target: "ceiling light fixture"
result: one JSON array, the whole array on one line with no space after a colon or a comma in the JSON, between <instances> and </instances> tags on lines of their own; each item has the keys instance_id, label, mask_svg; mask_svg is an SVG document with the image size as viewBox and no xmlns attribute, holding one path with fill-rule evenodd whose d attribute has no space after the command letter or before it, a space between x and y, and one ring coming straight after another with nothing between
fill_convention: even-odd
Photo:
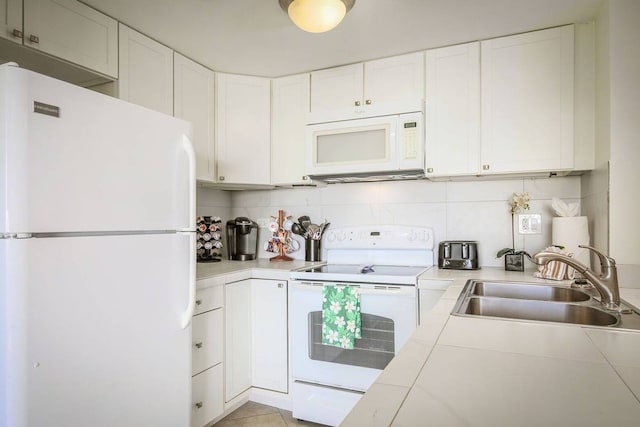
<instances>
[{"instance_id":1,"label":"ceiling light fixture","mask_svg":"<svg viewBox=\"0 0 640 427\"><path fill-rule=\"evenodd\" d=\"M313 33L319 33L328 31L336 27L342 20L348 11L353 7L355 0L279 0L280 7L287 13L296 26L305 31Z\"/></svg>"}]
</instances>

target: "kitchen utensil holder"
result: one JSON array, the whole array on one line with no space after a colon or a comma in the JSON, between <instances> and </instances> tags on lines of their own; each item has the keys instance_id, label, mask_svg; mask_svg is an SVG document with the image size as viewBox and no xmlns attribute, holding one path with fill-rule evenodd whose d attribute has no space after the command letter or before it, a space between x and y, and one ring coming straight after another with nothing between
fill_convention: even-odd
<instances>
[{"instance_id":1,"label":"kitchen utensil holder","mask_svg":"<svg viewBox=\"0 0 640 427\"><path fill-rule=\"evenodd\" d=\"M316 262L321 261L321 240L311 239L306 239L305 242L305 261L310 262Z\"/></svg>"}]
</instances>

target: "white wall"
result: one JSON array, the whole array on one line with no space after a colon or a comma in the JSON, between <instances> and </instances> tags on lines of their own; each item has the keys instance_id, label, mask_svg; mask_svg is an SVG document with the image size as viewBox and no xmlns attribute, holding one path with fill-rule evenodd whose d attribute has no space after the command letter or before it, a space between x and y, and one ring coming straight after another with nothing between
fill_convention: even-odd
<instances>
[{"instance_id":1,"label":"white wall","mask_svg":"<svg viewBox=\"0 0 640 427\"><path fill-rule=\"evenodd\" d=\"M547 179L522 179L491 181L447 182L414 181L346 184L334 184L321 188L280 189L269 191L244 191L231 193L231 216L247 216L257 221L261 226L259 239L262 243L271 235L265 227L271 216L277 216L278 210L283 209L295 219L302 215L309 215L315 224L328 220L333 228L363 224L400 224L433 227L436 245L441 240L466 239L479 241L480 263L485 266L503 266L503 260L494 258L499 249L511 246L511 230L508 200L514 192L528 191L532 197L530 213L540 213L543 217L543 233L539 235L516 236L516 248L526 250L532 254L550 244L552 211L550 205L551 197L559 197L568 202L580 202L580 177L563 177ZM297 259L303 259L305 254L302 250L290 255ZM274 255L262 252L260 257L270 257Z\"/></svg>"},{"instance_id":2,"label":"white wall","mask_svg":"<svg viewBox=\"0 0 640 427\"><path fill-rule=\"evenodd\" d=\"M608 253L617 260L621 286L640 287L640 252L636 249L640 238L640 229L637 225L640 202L637 195L640 187L640 169L637 164L640 159L640 58L640 26L640 3L636 0L612 0L603 2L596 24L596 170L583 178L583 212L592 218L592 232L596 246L608 249Z\"/></svg>"}]
</instances>

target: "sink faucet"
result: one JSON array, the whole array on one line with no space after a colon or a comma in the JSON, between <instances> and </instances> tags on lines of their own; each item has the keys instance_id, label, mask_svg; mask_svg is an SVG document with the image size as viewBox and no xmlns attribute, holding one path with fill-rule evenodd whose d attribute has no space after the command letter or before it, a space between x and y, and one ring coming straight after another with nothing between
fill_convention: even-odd
<instances>
[{"instance_id":1,"label":"sink faucet","mask_svg":"<svg viewBox=\"0 0 640 427\"><path fill-rule=\"evenodd\" d=\"M551 261L558 261L567 264L584 276L586 280L592 284L599 293L601 297L601 302L607 309L614 310L618 310L620 305L620 300L616 265L614 259L606 255L594 248L586 245L579 245L580 248L588 249L594 252L599 258L601 266L601 273L598 275L586 266L573 258L563 254L545 251L541 251L533 256L535 263L539 265L545 265Z\"/></svg>"}]
</instances>

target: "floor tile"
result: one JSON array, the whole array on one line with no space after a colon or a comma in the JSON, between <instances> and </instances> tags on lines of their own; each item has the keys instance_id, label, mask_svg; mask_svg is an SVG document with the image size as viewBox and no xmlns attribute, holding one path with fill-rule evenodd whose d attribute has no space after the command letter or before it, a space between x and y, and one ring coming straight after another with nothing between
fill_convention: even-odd
<instances>
[{"instance_id":1,"label":"floor tile","mask_svg":"<svg viewBox=\"0 0 640 427\"><path fill-rule=\"evenodd\" d=\"M229 419L228 417L215 424L215 427L287 427L287 425L278 412L274 413L233 419Z\"/></svg>"},{"instance_id":2,"label":"floor tile","mask_svg":"<svg viewBox=\"0 0 640 427\"><path fill-rule=\"evenodd\" d=\"M249 401L230 414L224 419L235 419L271 414L278 413L278 409L270 406L254 402Z\"/></svg>"}]
</instances>

